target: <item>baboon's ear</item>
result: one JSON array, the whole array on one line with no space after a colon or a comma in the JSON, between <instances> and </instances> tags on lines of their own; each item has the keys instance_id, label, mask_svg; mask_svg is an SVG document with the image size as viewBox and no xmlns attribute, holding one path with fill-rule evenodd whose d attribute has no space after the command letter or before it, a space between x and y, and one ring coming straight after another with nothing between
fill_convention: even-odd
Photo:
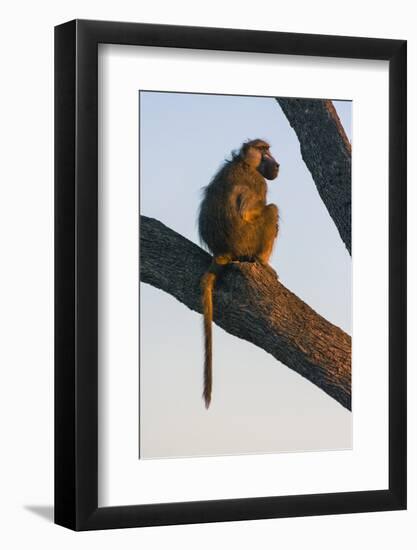
<instances>
[{"instance_id":1,"label":"baboon's ear","mask_svg":"<svg viewBox=\"0 0 417 550\"><path fill-rule=\"evenodd\" d=\"M256 168L260 165L262 158L262 154L260 150L256 148L251 145L246 146L242 147L241 154L242 159L251 167Z\"/></svg>"}]
</instances>

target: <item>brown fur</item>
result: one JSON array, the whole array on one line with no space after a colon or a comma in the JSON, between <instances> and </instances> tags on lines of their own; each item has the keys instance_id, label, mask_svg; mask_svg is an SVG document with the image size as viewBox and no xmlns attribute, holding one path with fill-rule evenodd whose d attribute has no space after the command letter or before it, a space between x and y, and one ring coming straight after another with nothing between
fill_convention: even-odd
<instances>
[{"instance_id":1,"label":"brown fur","mask_svg":"<svg viewBox=\"0 0 417 550\"><path fill-rule=\"evenodd\" d=\"M205 342L204 387L203 395L206 407L210 405L212 389L212 339L213 295L216 279L225 266L232 261L258 261L263 264L268 263L278 231L278 207L273 204L266 205L267 186L265 179L274 179L278 174L279 165L269 153L269 144L262 140L257 139L243 144L239 152L232 156L232 160L225 163L205 189L199 215L199 232L201 240L205 243L213 255L213 260L208 272L203 276L201 281Z\"/></svg>"}]
</instances>

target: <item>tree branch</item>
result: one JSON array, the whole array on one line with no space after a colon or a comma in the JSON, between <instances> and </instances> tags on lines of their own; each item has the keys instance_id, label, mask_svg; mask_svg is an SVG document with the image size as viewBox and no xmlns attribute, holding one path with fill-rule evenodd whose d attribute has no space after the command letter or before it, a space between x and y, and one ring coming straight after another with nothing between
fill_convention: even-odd
<instances>
[{"instance_id":1,"label":"tree branch","mask_svg":"<svg viewBox=\"0 0 417 550\"><path fill-rule=\"evenodd\" d=\"M351 146L331 100L276 98L299 140L303 160L311 173L319 193L331 216L347 249L351 254Z\"/></svg>"},{"instance_id":2,"label":"tree branch","mask_svg":"<svg viewBox=\"0 0 417 550\"><path fill-rule=\"evenodd\" d=\"M254 263L229 264L216 286L214 301L214 322L231 334L251 342L261 348L320 388L350 411L351 405L351 337L327 321L281 284L270 270ZM188 240L154 219L141 216L140 227L140 279L172 295L189 308L201 313L200 284L201 275L206 272L211 261L210 255Z\"/></svg>"}]
</instances>

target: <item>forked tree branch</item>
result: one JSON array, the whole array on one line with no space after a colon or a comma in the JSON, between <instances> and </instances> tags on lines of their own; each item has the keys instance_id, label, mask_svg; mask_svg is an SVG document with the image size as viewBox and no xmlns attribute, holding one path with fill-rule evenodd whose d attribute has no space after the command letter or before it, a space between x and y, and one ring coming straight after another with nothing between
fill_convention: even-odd
<instances>
[{"instance_id":1,"label":"forked tree branch","mask_svg":"<svg viewBox=\"0 0 417 550\"><path fill-rule=\"evenodd\" d=\"M351 146L331 100L308 99L276 98L299 140L302 158L311 173L321 198L334 222L347 249L351 254Z\"/></svg>"},{"instance_id":2,"label":"forked tree branch","mask_svg":"<svg viewBox=\"0 0 417 550\"><path fill-rule=\"evenodd\" d=\"M343 331L326 320L280 283L272 272L258 264L245 262L228 266L216 286L214 297L214 321L227 332L252 343L261 348L320 388L346 408L351 410L351 338ZM170 294L191 309L201 313L200 278L210 265L211 257L198 246L154 219L141 216L140 227L140 280Z\"/></svg>"}]
</instances>

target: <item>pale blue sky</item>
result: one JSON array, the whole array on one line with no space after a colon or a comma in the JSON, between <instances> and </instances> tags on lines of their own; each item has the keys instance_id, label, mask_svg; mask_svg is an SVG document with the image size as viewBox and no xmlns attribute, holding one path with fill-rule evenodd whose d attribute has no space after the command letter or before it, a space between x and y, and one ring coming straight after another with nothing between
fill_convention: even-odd
<instances>
[{"instance_id":1,"label":"pale blue sky","mask_svg":"<svg viewBox=\"0 0 417 550\"><path fill-rule=\"evenodd\" d=\"M351 260L301 158L298 139L274 98L146 92L140 92L140 141L141 213L153 217L198 244L197 215L202 190L225 159L247 139L263 138L270 142L272 152L281 165L279 178L269 183L268 201L278 204L280 211L280 233L271 262L285 285L327 319L350 333L351 321ZM214 333L214 386L212 407L206 412L201 398L203 358L201 317L161 291L141 283L141 457L187 456L346 448L351 446L351 414L320 390L255 346L228 334L216 327ZM334 101L347 134L351 138L351 101Z\"/></svg>"}]
</instances>

